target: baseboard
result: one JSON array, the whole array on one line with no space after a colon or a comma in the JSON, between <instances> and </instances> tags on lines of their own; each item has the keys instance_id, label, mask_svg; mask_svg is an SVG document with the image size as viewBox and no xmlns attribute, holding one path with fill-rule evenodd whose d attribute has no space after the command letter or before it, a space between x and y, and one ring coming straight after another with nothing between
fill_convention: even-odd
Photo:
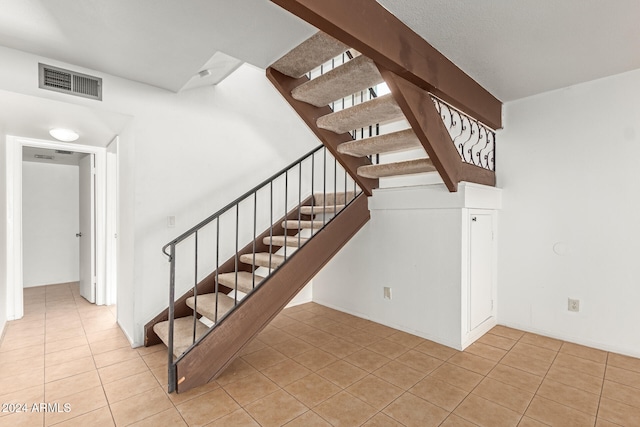
<instances>
[{"instance_id":1,"label":"baseboard","mask_svg":"<svg viewBox=\"0 0 640 427\"><path fill-rule=\"evenodd\" d=\"M6 320L5 320L0 323L0 344L3 341L6 328Z\"/></svg>"},{"instance_id":2,"label":"baseboard","mask_svg":"<svg viewBox=\"0 0 640 427\"><path fill-rule=\"evenodd\" d=\"M517 323L505 322L498 322L498 324L520 330L548 337L581 345L594 348L601 350L620 354L636 358L640 358L640 350L635 349L633 350L626 348L604 344L596 341L587 340L567 334L559 334L539 329L521 325Z\"/></svg>"},{"instance_id":3,"label":"baseboard","mask_svg":"<svg viewBox=\"0 0 640 427\"><path fill-rule=\"evenodd\" d=\"M118 326L125 336L126 338L129 342L132 348L142 347L142 344L137 344L134 339L130 336L122 326L118 320L117 322Z\"/></svg>"},{"instance_id":4,"label":"baseboard","mask_svg":"<svg viewBox=\"0 0 640 427\"><path fill-rule=\"evenodd\" d=\"M465 349L471 345L477 340L497 325L497 319L494 317L490 317L489 319L485 320L482 324L478 326L472 331L467 334L466 339L464 339L462 343L461 350Z\"/></svg>"}]
</instances>

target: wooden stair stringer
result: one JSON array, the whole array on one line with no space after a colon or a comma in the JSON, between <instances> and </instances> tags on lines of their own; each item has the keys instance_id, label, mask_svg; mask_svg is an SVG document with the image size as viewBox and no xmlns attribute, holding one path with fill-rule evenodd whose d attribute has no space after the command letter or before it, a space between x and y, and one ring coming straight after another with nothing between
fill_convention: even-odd
<instances>
[{"instance_id":1,"label":"wooden stair stringer","mask_svg":"<svg viewBox=\"0 0 640 427\"><path fill-rule=\"evenodd\" d=\"M154 324L168 320L168 308L166 308L144 326L145 335L144 342L144 346L150 346L162 343L162 341L153 329ZM175 318L185 317L193 315L193 311L187 304L187 299L193 296L193 288L177 299L175 303ZM215 292L216 271L214 271L197 284L198 295ZM269 245L263 242L264 238L270 236L270 229L255 237L255 252L269 252ZM235 272L235 255L218 266L218 274ZM281 224L285 219L284 215L281 219L274 221L273 230L273 235L285 235L284 230ZM254 243L252 240L237 253L239 259L241 255L248 254L254 253ZM298 221L298 211L295 209L285 216L292 223ZM239 270L244 271L251 272L251 266L243 263L238 263ZM233 289L220 284L218 289L224 293L231 292ZM302 202L302 205L310 205L314 196L310 196ZM287 235L292 236L298 233L297 229L292 228L287 230ZM272 253L276 252L281 248L276 246L271 246ZM310 216L302 215L302 219L308 219Z\"/></svg>"},{"instance_id":2,"label":"wooden stair stringer","mask_svg":"<svg viewBox=\"0 0 640 427\"><path fill-rule=\"evenodd\" d=\"M227 366L235 360L243 349L287 304L358 231L370 218L366 195L361 194L322 230L265 280L263 284L247 297L190 351L177 361L176 373L178 393L203 385L220 375Z\"/></svg>"},{"instance_id":3,"label":"wooden stair stringer","mask_svg":"<svg viewBox=\"0 0 640 427\"><path fill-rule=\"evenodd\" d=\"M318 107L294 99L290 93L297 87L309 81L307 77L296 79L287 76L270 67L266 71L267 77L290 105L329 151L356 182L363 192L368 196L372 196L372 190L379 187L378 180L365 178L358 176L357 171L358 167L371 164L371 162L367 157L357 158L339 153L337 148L341 143L354 140L350 133L337 134L328 130L320 129L317 125L318 118L332 113L330 106Z\"/></svg>"}]
</instances>

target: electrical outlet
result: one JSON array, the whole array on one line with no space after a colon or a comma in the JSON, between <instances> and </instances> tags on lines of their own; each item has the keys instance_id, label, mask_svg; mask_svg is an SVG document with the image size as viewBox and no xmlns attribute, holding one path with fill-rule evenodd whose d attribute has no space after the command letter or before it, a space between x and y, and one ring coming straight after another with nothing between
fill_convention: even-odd
<instances>
[{"instance_id":1,"label":"electrical outlet","mask_svg":"<svg viewBox=\"0 0 640 427\"><path fill-rule=\"evenodd\" d=\"M568 311L575 312L579 312L580 310L580 301L577 299L573 299L569 298L568 301Z\"/></svg>"},{"instance_id":2,"label":"electrical outlet","mask_svg":"<svg viewBox=\"0 0 640 427\"><path fill-rule=\"evenodd\" d=\"M391 288L389 287L385 287L383 288L384 292L384 299L392 300L392 295Z\"/></svg>"}]
</instances>

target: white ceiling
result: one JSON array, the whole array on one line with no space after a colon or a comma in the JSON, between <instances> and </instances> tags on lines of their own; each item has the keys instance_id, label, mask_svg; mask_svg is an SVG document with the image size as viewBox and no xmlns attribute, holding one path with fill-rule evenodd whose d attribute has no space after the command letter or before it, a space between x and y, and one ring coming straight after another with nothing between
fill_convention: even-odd
<instances>
[{"instance_id":1,"label":"white ceiling","mask_svg":"<svg viewBox=\"0 0 640 427\"><path fill-rule=\"evenodd\" d=\"M193 78L200 70L216 67L212 60L217 51L227 55L263 68L313 33L313 29L266 0L82 0L0 0L0 44L69 63L176 91L194 84ZM502 101L507 101L630 70L640 68L640 0L490 0L378 0Z\"/></svg>"},{"instance_id":2,"label":"white ceiling","mask_svg":"<svg viewBox=\"0 0 640 427\"><path fill-rule=\"evenodd\" d=\"M39 148L35 147L23 146L23 161L28 162L45 163L63 165L78 166L81 158L87 155L86 153L81 153L65 150L58 150ZM70 147L70 150L74 149Z\"/></svg>"}]
</instances>

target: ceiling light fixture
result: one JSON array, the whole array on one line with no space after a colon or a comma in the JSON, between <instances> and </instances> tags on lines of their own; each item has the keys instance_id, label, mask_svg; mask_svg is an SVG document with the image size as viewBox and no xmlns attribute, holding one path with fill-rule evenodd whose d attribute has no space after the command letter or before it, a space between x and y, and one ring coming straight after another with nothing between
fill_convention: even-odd
<instances>
[{"instance_id":1,"label":"ceiling light fixture","mask_svg":"<svg viewBox=\"0 0 640 427\"><path fill-rule=\"evenodd\" d=\"M59 128L54 128L49 131L50 135L54 138L60 141L67 142L72 142L77 140L80 136L74 131L69 129Z\"/></svg>"}]
</instances>

